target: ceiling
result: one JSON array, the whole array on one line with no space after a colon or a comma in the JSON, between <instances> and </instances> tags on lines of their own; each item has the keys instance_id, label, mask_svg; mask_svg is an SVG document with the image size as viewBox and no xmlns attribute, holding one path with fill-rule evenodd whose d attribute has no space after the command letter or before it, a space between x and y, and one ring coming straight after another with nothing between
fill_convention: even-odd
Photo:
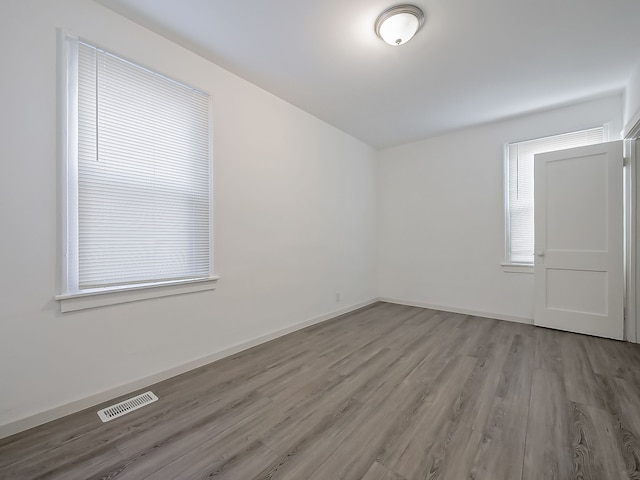
<instances>
[{"instance_id":1,"label":"ceiling","mask_svg":"<svg viewBox=\"0 0 640 480\"><path fill-rule=\"evenodd\" d=\"M410 43L397 47L387 45L374 34L374 21L382 11L397 2L389 0L97 0L101 4L166 37L378 149L412 141L455 129L575 102L622 90L640 59L640 0L413 0L426 14L426 23Z\"/></svg>"}]
</instances>

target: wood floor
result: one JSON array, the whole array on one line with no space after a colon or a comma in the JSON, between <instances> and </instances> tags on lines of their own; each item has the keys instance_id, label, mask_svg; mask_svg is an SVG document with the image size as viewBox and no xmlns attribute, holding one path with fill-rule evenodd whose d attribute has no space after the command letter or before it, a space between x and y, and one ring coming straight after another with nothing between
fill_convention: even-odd
<instances>
[{"instance_id":1,"label":"wood floor","mask_svg":"<svg viewBox=\"0 0 640 480\"><path fill-rule=\"evenodd\" d=\"M383 303L378 304L306 329L153 386L160 401L102 425L93 408L0 441L0 479L26 479L220 479L369 480L460 479L521 480L576 479L640 479L640 348L635 345L494 320Z\"/></svg>"}]
</instances>

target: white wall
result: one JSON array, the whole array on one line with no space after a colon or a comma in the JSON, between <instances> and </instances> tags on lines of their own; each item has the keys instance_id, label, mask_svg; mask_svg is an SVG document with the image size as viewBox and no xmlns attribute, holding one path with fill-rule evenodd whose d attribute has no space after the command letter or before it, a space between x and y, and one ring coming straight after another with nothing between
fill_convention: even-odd
<instances>
[{"instance_id":1,"label":"white wall","mask_svg":"<svg viewBox=\"0 0 640 480\"><path fill-rule=\"evenodd\" d=\"M503 149L505 143L540 137L594 126L606 122L613 122L612 131L616 136L622 127L623 95L617 95L584 103L458 131L422 141L384 150L379 153L379 218L378 223L379 297L419 304L439 306L456 311L484 312L497 317L525 321L533 316L533 274L504 273L500 263L504 260L504 230Z\"/></svg>"},{"instance_id":2,"label":"white wall","mask_svg":"<svg viewBox=\"0 0 640 480\"><path fill-rule=\"evenodd\" d=\"M10 433L12 422L164 371L255 338L370 301L376 297L376 163L373 149L188 51L88 0L4 0L0 17L0 48L4 65L0 79L0 118L2 173L0 177L0 250L2 254L0 281L0 432ZM61 314L53 295L59 294L56 192L56 28L60 26L110 49L211 93L214 100L216 270L222 277L217 290ZM342 293L342 302L336 303L337 291Z\"/></svg>"},{"instance_id":3,"label":"white wall","mask_svg":"<svg viewBox=\"0 0 640 480\"><path fill-rule=\"evenodd\" d=\"M638 65L628 82L625 93L625 99L624 120L625 132L631 129L638 120L640 120L640 65Z\"/></svg>"}]
</instances>

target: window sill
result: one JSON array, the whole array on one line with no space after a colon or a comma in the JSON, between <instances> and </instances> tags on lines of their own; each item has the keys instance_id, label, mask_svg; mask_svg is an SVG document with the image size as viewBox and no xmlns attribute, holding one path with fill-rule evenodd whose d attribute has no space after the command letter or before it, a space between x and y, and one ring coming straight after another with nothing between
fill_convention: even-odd
<instances>
[{"instance_id":1,"label":"window sill","mask_svg":"<svg viewBox=\"0 0 640 480\"><path fill-rule=\"evenodd\" d=\"M501 265L504 273L513 273L530 274L534 274L534 266L530 264L520 264L502 263Z\"/></svg>"},{"instance_id":2,"label":"window sill","mask_svg":"<svg viewBox=\"0 0 640 480\"><path fill-rule=\"evenodd\" d=\"M133 286L115 287L87 290L81 292L58 295L54 298L60 302L60 308L62 313L98 307L168 296L190 293L215 289L219 276L214 276L209 278L172 282L144 284Z\"/></svg>"}]
</instances>

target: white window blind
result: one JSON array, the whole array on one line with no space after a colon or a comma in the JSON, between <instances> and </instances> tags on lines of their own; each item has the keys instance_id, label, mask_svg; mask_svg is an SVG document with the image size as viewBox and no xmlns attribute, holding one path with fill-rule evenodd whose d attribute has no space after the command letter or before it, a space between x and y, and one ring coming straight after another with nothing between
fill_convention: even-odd
<instances>
[{"instance_id":1,"label":"white window blind","mask_svg":"<svg viewBox=\"0 0 640 480\"><path fill-rule=\"evenodd\" d=\"M72 291L119 286L128 286L206 278L212 276L212 227L211 212L212 184L210 130L210 100L208 95L90 45L73 39L67 40L76 44L71 48L77 63L69 68L70 73L76 70L77 86L70 85L69 108L78 111L68 112L70 139L77 143L67 150L78 153L68 158L67 253L67 290Z\"/></svg>"},{"instance_id":2,"label":"white window blind","mask_svg":"<svg viewBox=\"0 0 640 480\"><path fill-rule=\"evenodd\" d=\"M600 143L605 142L605 130L603 126L591 129L516 143L508 144L507 161L507 182L508 186L506 215L507 235L507 262L515 264L533 264L534 254L534 158L535 154Z\"/></svg>"}]
</instances>

